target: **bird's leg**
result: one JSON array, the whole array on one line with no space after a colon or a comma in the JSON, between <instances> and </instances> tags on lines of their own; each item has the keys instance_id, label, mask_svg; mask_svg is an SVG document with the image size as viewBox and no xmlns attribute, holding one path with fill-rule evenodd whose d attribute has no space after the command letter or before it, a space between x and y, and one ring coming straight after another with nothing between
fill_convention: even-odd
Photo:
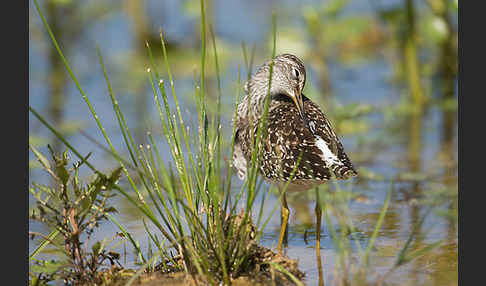
<instances>
[{"instance_id":1,"label":"bird's leg","mask_svg":"<svg viewBox=\"0 0 486 286\"><path fill-rule=\"evenodd\" d=\"M316 216L316 250L319 250L320 248L320 233L321 225L322 211L320 205L320 204L317 200L316 202L315 212Z\"/></svg>"},{"instance_id":2,"label":"bird's leg","mask_svg":"<svg viewBox=\"0 0 486 286\"><path fill-rule=\"evenodd\" d=\"M278 253L281 254L282 252L282 243L284 243L286 247L287 245L287 240L288 232L287 228L289 215L289 211L286 198L285 192L282 196L281 203L281 226L278 244L277 249L278 249Z\"/></svg>"},{"instance_id":3,"label":"bird's leg","mask_svg":"<svg viewBox=\"0 0 486 286\"><path fill-rule=\"evenodd\" d=\"M315 209L316 219L316 247L315 245L316 251L316 255L318 267L319 282L319 286L324 286L322 263L320 253L320 236L322 211L321 209L319 197L318 188L316 188L316 205Z\"/></svg>"}]
</instances>

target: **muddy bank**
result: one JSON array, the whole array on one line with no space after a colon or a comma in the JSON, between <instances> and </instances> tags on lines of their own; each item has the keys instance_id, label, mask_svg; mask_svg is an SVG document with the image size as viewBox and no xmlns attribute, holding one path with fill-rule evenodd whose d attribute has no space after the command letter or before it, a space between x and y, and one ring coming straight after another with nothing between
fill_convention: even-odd
<instances>
[{"instance_id":1,"label":"muddy bank","mask_svg":"<svg viewBox=\"0 0 486 286\"><path fill-rule=\"evenodd\" d=\"M232 285L295 285L294 281L286 274L283 273L271 265L275 263L289 272L300 281L305 282L305 273L298 269L298 261L276 253L265 247L259 246L255 253L253 269L249 272L236 278L232 278ZM191 275L183 271L168 273L164 273L161 271L156 271L151 273L145 273L135 280L132 285L142 285L146 286L165 285L175 286L190 285L208 285L207 279L199 275Z\"/></svg>"}]
</instances>

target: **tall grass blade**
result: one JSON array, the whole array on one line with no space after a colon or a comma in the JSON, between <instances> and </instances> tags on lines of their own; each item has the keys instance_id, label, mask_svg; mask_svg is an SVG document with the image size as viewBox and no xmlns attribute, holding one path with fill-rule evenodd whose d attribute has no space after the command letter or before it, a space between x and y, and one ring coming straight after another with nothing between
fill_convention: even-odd
<instances>
[{"instance_id":1,"label":"tall grass blade","mask_svg":"<svg viewBox=\"0 0 486 286\"><path fill-rule=\"evenodd\" d=\"M391 197L391 196L393 189L393 183L392 181L390 191L388 191L384 204L381 211L377 222L376 222L374 230L370 238L364 253L364 263L367 264L368 262L369 253L371 250L374 244L376 237L384 219Z\"/></svg>"}]
</instances>

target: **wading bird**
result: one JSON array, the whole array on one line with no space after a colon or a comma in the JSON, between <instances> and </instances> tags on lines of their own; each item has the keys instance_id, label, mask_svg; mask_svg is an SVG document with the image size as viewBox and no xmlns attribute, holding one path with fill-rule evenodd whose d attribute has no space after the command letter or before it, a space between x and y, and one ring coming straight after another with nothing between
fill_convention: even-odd
<instances>
[{"instance_id":1,"label":"wading bird","mask_svg":"<svg viewBox=\"0 0 486 286\"><path fill-rule=\"evenodd\" d=\"M234 123L236 128L235 147L233 158L233 166L237 169L238 175L242 181L246 178L251 159L253 149L257 148L256 156L260 174L268 181L276 185L282 192L285 184L289 182L286 192L299 191L304 191L324 183L334 177L338 179L346 179L357 175L329 121L320 109L318 105L302 94L306 79L306 70L301 60L292 54L281 54L259 67L244 87L246 95L238 105L236 119ZM289 214L285 191L281 200L281 228L277 247L280 254L282 249L282 242L287 240L287 229ZM320 248L321 207L316 201L316 251ZM264 114L266 98L270 96L266 124L258 144L256 144L257 132ZM270 81L271 64L272 66L272 76Z\"/></svg>"}]
</instances>

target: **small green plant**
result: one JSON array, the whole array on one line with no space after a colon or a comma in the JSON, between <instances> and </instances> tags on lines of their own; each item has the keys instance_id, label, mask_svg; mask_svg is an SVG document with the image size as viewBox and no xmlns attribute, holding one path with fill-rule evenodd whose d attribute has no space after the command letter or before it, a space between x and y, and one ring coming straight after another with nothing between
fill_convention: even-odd
<instances>
[{"instance_id":1,"label":"small green plant","mask_svg":"<svg viewBox=\"0 0 486 286\"><path fill-rule=\"evenodd\" d=\"M38 236L55 247L54 252L57 258L49 260L35 259L45 245L43 243L31 254L30 259L34 261L30 268L31 285L41 285L50 281L63 281L69 285L77 285L85 283L100 283L99 271L108 261L112 267L118 263L119 254L106 249L107 241L95 242L89 250L87 244L92 234L102 220L107 219L106 214L116 212L116 209L108 204L108 199L114 195L110 192L116 184L121 174L121 168L117 169L107 176L98 174L90 183L83 183L79 178L79 170L89 156L69 167L69 160L67 152L59 156L49 147L52 158L51 162L31 145L30 148L44 169L52 179L54 186L47 186L33 183L30 192L36 200L36 205L30 212L30 219L39 222L54 231L50 234L46 235L36 232L28 232L33 239ZM57 235L61 235L61 241L56 240Z\"/></svg>"}]
</instances>

